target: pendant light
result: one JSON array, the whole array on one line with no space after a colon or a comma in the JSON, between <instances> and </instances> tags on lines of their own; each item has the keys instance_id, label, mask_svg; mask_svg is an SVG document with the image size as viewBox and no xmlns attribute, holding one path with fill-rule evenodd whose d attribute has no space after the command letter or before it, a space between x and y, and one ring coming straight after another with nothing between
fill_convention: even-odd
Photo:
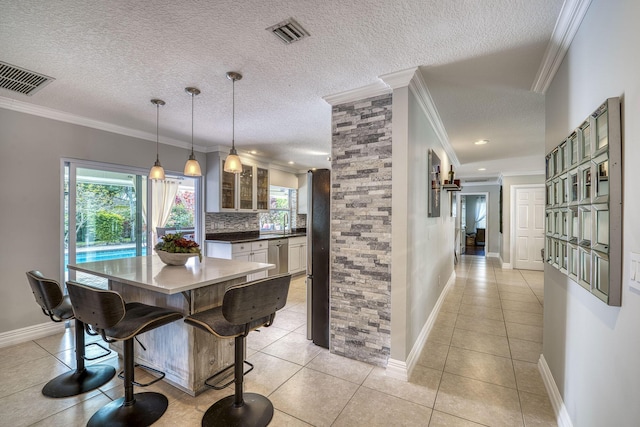
<instances>
[{"instance_id":1,"label":"pendant light","mask_svg":"<svg viewBox=\"0 0 640 427\"><path fill-rule=\"evenodd\" d=\"M193 137L194 129L193 125L194 117L194 97L201 93L199 89L192 87L188 87L184 90L191 95L192 103L192 116L191 143L192 141L191 153L188 160L185 165L184 172L184 176L200 176L202 175L200 166L194 155L194 146Z\"/></svg>"},{"instance_id":2,"label":"pendant light","mask_svg":"<svg viewBox=\"0 0 640 427\"><path fill-rule=\"evenodd\" d=\"M226 75L228 79L232 80L233 92L232 124L232 147L229 154L226 159L224 165L224 171L237 174L242 172L242 165L239 157L235 148L235 81L242 79L242 75L236 72L228 72Z\"/></svg>"},{"instance_id":3,"label":"pendant light","mask_svg":"<svg viewBox=\"0 0 640 427\"><path fill-rule=\"evenodd\" d=\"M157 152L157 156L156 161L154 165L151 169L149 173L149 178L153 180L165 180L165 173L163 168L159 160L159 107L165 105L165 101L158 99L152 99L151 103L155 105L157 110L156 119L156 126L157 146L156 144Z\"/></svg>"}]
</instances>

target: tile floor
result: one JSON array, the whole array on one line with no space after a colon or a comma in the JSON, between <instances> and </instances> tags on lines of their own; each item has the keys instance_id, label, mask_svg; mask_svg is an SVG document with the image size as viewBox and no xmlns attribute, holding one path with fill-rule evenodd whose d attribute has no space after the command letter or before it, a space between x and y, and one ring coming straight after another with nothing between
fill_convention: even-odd
<instances>
[{"instance_id":1,"label":"tile floor","mask_svg":"<svg viewBox=\"0 0 640 427\"><path fill-rule=\"evenodd\" d=\"M542 325L543 277L541 272L501 270L493 260L464 255L456 268L457 279L447 295L440 313L409 382L403 382L387 377L383 369L334 355L306 341L305 288L303 276L293 280L287 306L279 313L273 326L251 334L248 339L248 358L257 368L246 377L246 390L268 395L277 410L271 426L555 426L554 415L537 367L541 347ZM74 398L52 399L41 396L41 387L49 380L74 365L73 335L69 332L0 349L0 426L84 426L93 413L110 401L123 396L121 382L115 379L99 389ZM231 388L221 391L209 390L194 398L161 381L150 388L165 394L169 400L169 408L155 426L199 426L202 415L213 402L233 392ZM114 356L100 362L119 366L119 359ZM143 381L146 373L135 373Z\"/></svg>"}]
</instances>

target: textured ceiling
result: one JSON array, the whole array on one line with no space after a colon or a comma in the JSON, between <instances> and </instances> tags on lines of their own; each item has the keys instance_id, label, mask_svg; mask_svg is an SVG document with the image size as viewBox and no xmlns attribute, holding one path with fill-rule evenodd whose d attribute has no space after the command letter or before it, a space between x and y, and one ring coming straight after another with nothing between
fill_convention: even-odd
<instances>
[{"instance_id":1,"label":"textured ceiling","mask_svg":"<svg viewBox=\"0 0 640 427\"><path fill-rule=\"evenodd\" d=\"M381 75L419 66L438 109L452 145L462 165L460 175L479 175L477 169L487 162L487 174L543 169L544 95L529 92L562 5L562 0L400 0L389 2L367 0L283 1L279 0L217 1L174 0L89 2L85 1L0 0L0 60L56 78L54 82L30 98L0 89L1 96L140 131L155 134L155 109L148 100L157 96L168 103L160 112L161 139L189 142L191 137L190 96L183 91L186 86L197 86L203 93L195 98L195 145L202 151L230 145L232 86L225 76L227 71L239 71L245 77L236 83L236 146L241 151L253 150L282 164L293 161L298 169L329 166L331 109L322 97L376 83ZM292 16L312 35L306 39L286 46L265 29ZM472 144L476 139L488 139L492 142L481 147Z\"/></svg>"}]
</instances>

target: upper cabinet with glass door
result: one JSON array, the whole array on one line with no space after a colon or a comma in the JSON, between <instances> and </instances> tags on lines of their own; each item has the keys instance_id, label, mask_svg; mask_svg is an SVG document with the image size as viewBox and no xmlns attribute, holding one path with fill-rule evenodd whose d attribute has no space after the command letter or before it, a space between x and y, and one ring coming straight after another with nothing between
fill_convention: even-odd
<instances>
[{"instance_id":1,"label":"upper cabinet with glass door","mask_svg":"<svg viewBox=\"0 0 640 427\"><path fill-rule=\"evenodd\" d=\"M217 152L207 154L206 195L206 212L268 212L269 171L267 167L263 167L252 162L242 159L243 166L240 174L235 174L224 172L224 165L226 154Z\"/></svg>"},{"instance_id":2,"label":"upper cabinet with glass door","mask_svg":"<svg viewBox=\"0 0 640 427\"><path fill-rule=\"evenodd\" d=\"M270 185L269 176L269 169L257 166L255 167L256 183L256 207L259 212L268 212L269 208L269 189Z\"/></svg>"}]
</instances>

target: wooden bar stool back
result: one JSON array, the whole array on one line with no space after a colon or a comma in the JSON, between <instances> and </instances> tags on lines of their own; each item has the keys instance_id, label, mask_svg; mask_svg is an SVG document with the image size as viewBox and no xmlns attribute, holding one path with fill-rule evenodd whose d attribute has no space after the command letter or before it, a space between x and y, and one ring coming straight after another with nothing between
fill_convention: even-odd
<instances>
[{"instance_id":1,"label":"wooden bar stool back","mask_svg":"<svg viewBox=\"0 0 640 427\"><path fill-rule=\"evenodd\" d=\"M135 302L126 304L120 294L114 291L98 289L69 280L67 286L75 316L101 334L105 342L123 341L124 355L124 380L125 396L106 405L93 415L86 426L148 426L158 420L168 408L168 399L163 395L155 392L133 393L134 379L134 338L138 335L182 318L182 314L173 310Z\"/></svg>"},{"instance_id":2,"label":"wooden bar stool back","mask_svg":"<svg viewBox=\"0 0 640 427\"><path fill-rule=\"evenodd\" d=\"M90 344L99 346L107 352L96 357L88 358L85 352L85 324L76 318L75 323L75 339L76 369L62 374L48 382L42 389L43 395L56 398L75 396L97 388L107 383L115 374L115 369L107 365L99 365L85 366L85 360L92 360L108 355L110 351L96 343ZM57 281L44 277L40 271L34 270L25 273L36 301L40 306L44 314L48 316L53 322L62 322L74 319L74 315L68 295L63 295L61 287Z\"/></svg>"},{"instance_id":3,"label":"wooden bar stool back","mask_svg":"<svg viewBox=\"0 0 640 427\"><path fill-rule=\"evenodd\" d=\"M245 339L249 332L263 326L268 328L273 322L277 311L283 308L286 303L291 275L282 275L234 286L228 289L224 294L222 306L191 315L185 318L185 322L219 337L235 339L234 362L235 394L219 400L207 410L202 420L202 426L265 426L271 421L274 411L273 405L267 397L254 393L243 393L243 370Z\"/></svg>"}]
</instances>

